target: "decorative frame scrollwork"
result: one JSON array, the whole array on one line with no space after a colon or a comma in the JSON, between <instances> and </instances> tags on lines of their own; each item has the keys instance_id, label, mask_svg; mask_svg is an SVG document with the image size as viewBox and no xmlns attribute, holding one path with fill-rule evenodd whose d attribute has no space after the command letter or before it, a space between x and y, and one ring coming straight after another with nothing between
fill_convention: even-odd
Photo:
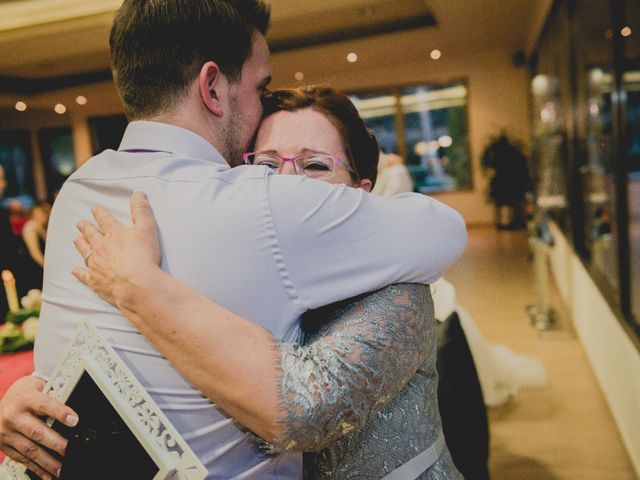
<instances>
[{"instance_id":1,"label":"decorative frame scrollwork","mask_svg":"<svg viewBox=\"0 0 640 480\"><path fill-rule=\"evenodd\" d=\"M207 470L172 424L111 347L103 339L98 330L84 320L79 326L72 340L63 354L44 391L56 399L66 402L83 374L87 372L158 467L159 471L151 480L204 480L207 475ZM26 473L26 467L6 457L0 468L0 478L7 478L13 480L30 480ZM48 424L52 424L53 420L49 419Z\"/></svg>"}]
</instances>

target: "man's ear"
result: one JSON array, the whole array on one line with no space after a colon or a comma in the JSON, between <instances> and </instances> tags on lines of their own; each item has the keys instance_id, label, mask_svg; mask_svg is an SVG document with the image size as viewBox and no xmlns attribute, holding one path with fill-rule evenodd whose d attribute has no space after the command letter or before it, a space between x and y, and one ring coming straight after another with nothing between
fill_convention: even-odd
<instances>
[{"instance_id":1,"label":"man's ear","mask_svg":"<svg viewBox=\"0 0 640 480\"><path fill-rule=\"evenodd\" d=\"M219 117L223 116L225 112L225 105L224 100L227 94L228 83L226 77L220 70L218 66L215 62L209 61L202 66L198 78L198 83L200 96L203 103L210 112Z\"/></svg>"}]
</instances>

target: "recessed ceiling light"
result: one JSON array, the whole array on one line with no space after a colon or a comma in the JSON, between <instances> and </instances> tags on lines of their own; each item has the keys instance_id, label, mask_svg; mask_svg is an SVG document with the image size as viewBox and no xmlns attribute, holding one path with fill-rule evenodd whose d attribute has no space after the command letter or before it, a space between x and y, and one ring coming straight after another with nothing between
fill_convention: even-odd
<instances>
[{"instance_id":1,"label":"recessed ceiling light","mask_svg":"<svg viewBox=\"0 0 640 480\"><path fill-rule=\"evenodd\" d=\"M354 52L352 52L347 55L347 60L351 63L355 63L358 59L358 55Z\"/></svg>"},{"instance_id":2,"label":"recessed ceiling light","mask_svg":"<svg viewBox=\"0 0 640 480\"><path fill-rule=\"evenodd\" d=\"M75 100L78 105L86 105L87 103L87 98L81 95L78 95Z\"/></svg>"},{"instance_id":3,"label":"recessed ceiling light","mask_svg":"<svg viewBox=\"0 0 640 480\"><path fill-rule=\"evenodd\" d=\"M57 113L61 115L65 113L67 109L66 108L64 105L59 103L55 105L54 110Z\"/></svg>"},{"instance_id":4,"label":"recessed ceiling light","mask_svg":"<svg viewBox=\"0 0 640 480\"><path fill-rule=\"evenodd\" d=\"M304 73L300 71L299 71L295 73L294 78L298 81L303 81L305 77Z\"/></svg>"},{"instance_id":5,"label":"recessed ceiling light","mask_svg":"<svg viewBox=\"0 0 640 480\"><path fill-rule=\"evenodd\" d=\"M627 37L631 35L632 33L632 31L630 27L626 26L621 29L621 34L623 37Z\"/></svg>"},{"instance_id":6,"label":"recessed ceiling light","mask_svg":"<svg viewBox=\"0 0 640 480\"><path fill-rule=\"evenodd\" d=\"M27 104L21 101L18 101L15 105L15 109L18 111L22 112L26 110L27 108Z\"/></svg>"},{"instance_id":7,"label":"recessed ceiling light","mask_svg":"<svg viewBox=\"0 0 640 480\"><path fill-rule=\"evenodd\" d=\"M432 59L437 60L441 58L442 54L440 50L435 49L431 51L430 55Z\"/></svg>"}]
</instances>

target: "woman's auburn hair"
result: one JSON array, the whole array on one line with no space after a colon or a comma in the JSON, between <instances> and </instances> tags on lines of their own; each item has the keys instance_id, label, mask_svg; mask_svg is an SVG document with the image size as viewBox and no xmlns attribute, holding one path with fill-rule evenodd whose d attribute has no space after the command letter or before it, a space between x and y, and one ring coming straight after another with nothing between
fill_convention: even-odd
<instances>
[{"instance_id":1,"label":"woman's auburn hair","mask_svg":"<svg viewBox=\"0 0 640 480\"><path fill-rule=\"evenodd\" d=\"M348 156L348 160L356 173L354 180L369 179L375 186L379 155L379 146L374 133L366 127L356 108L349 97L327 86L304 86L306 87L279 89L268 93L263 100L264 111L263 116L265 118L280 111L287 111L292 112L309 108L323 114L336 127Z\"/></svg>"}]
</instances>

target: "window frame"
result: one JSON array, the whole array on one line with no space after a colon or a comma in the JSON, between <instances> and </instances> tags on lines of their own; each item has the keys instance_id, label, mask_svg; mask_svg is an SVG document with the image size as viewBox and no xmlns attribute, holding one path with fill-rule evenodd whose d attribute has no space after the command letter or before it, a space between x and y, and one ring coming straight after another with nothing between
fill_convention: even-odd
<instances>
[{"instance_id":1,"label":"window frame","mask_svg":"<svg viewBox=\"0 0 640 480\"><path fill-rule=\"evenodd\" d=\"M442 190L425 193L431 196L474 191L475 181L472 140L472 132L470 112L470 103L471 91L469 85L470 83L468 77L454 77L447 79L446 78L430 81L406 82L390 85L384 85L360 89L350 90L346 93L349 97L354 96L377 94L384 95L392 95L396 98L395 107L395 115L396 133L398 149L396 153L402 157L406 165L407 159L407 149L405 133L404 113L402 110L401 99L403 89L425 86L431 88L445 87L455 84L465 85L466 93L465 111L467 134L468 139L466 147L466 152L468 160L469 174L469 186L458 187L447 190Z\"/></svg>"}]
</instances>

